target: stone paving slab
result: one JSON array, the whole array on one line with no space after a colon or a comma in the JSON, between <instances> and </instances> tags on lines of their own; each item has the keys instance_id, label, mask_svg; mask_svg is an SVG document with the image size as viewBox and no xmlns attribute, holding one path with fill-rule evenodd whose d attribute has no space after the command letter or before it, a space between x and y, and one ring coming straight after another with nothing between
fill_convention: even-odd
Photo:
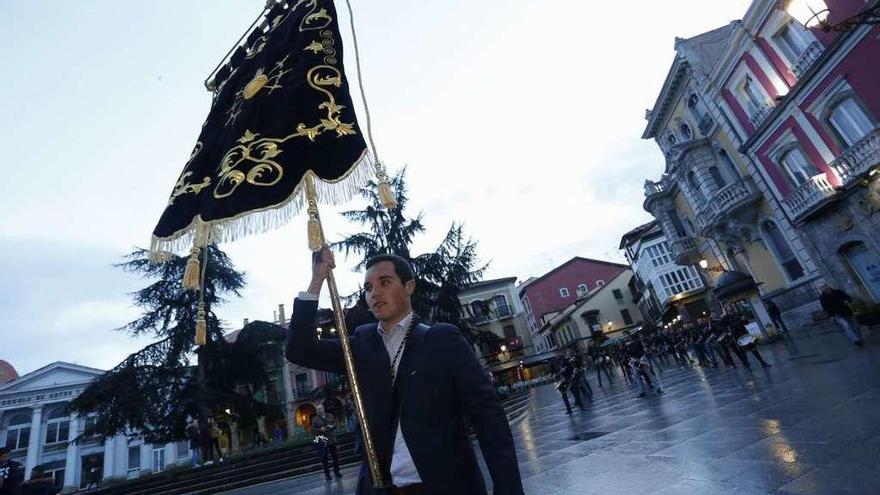
<instances>
[{"instance_id":1,"label":"stone paving slab","mask_svg":"<svg viewBox=\"0 0 880 495\"><path fill-rule=\"evenodd\" d=\"M662 366L661 377L667 393L639 399L617 370L613 385L597 386L594 373L587 375L596 394L586 410L566 415L559 395L551 385L532 390L528 416L512 425L526 495L738 494L755 495L880 495L880 341L869 333L868 345L860 349L851 346L841 333L799 333L785 341L763 346L760 351L774 367L750 372L739 369ZM357 469L349 466L341 479L326 483L320 473L227 492L231 495L295 494L310 495L338 495L354 493Z\"/></svg>"}]
</instances>

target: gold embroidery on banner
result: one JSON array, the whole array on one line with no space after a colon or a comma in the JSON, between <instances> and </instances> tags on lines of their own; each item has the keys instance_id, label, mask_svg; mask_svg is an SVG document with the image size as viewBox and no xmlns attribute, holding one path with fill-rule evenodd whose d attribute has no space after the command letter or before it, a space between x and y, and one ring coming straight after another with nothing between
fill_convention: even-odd
<instances>
[{"instance_id":1,"label":"gold embroidery on banner","mask_svg":"<svg viewBox=\"0 0 880 495\"><path fill-rule=\"evenodd\" d=\"M283 68L289 57L287 54L284 58L277 62L269 72L264 74L264 68L259 68L256 72L255 76L247 83L243 89L236 93L236 97L227 114L228 116L225 126L233 124L241 111L244 101L252 98L264 88L271 94L275 89L279 89L283 87L280 83L281 78L286 74L293 70Z\"/></svg>"},{"instance_id":2,"label":"gold embroidery on banner","mask_svg":"<svg viewBox=\"0 0 880 495\"><path fill-rule=\"evenodd\" d=\"M317 0L309 0L305 8L311 8L310 12L304 16L299 28L300 32L308 30L315 30L324 29L334 21L325 8L317 9Z\"/></svg>"},{"instance_id":3,"label":"gold embroidery on banner","mask_svg":"<svg viewBox=\"0 0 880 495\"><path fill-rule=\"evenodd\" d=\"M325 94L327 99L317 107L326 111L326 115L318 124L311 126L301 123L297 124L295 132L282 138L260 138L260 134L248 130L237 140L238 144L228 151L221 161L218 173L218 181L214 191L214 197L218 199L231 196L242 183L248 183L256 186L267 187L275 185L283 176L283 167L271 159L283 152L279 145L291 139L304 137L312 141L326 132L335 132L337 137L356 134L353 123L342 122L339 114L346 106L337 104L334 96L326 87L342 87L342 73L334 67L320 64L307 72L307 82L312 88ZM250 169L246 172L241 169L250 164Z\"/></svg>"},{"instance_id":4,"label":"gold embroidery on banner","mask_svg":"<svg viewBox=\"0 0 880 495\"><path fill-rule=\"evenodd\" d=\"M198 194L204 189L210 185L211 181L210 177L206 176L201 183L190 183L186 180L194 173L191 171L186 171L186 169L200 152L204 144L199 140L196 144L182 172L169 199L168 205L173 205L176 198L181 195L190 193L194 194Z\"/></svg>"}]
</instances>

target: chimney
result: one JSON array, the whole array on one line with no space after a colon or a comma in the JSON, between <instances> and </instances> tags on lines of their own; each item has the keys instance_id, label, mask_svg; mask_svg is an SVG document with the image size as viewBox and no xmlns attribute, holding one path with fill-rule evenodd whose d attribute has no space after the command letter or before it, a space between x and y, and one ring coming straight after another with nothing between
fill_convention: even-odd
<instances>
[{"instance_id":1,"label":"chimney","mask_svg":"<svg viewBox=\"0 0 880 495\"><path fill-rule=\"evenodd\" d=\"M284 326L286 322L285 312L284 308L284 304L279 304L278 309L278 315L279 325Z\"/></svg>"},{"instance_id":2,"label":"chimney","mask_svg":"<svg viewBox=\"0 0 880 495\"><path fill-rule=\"evenodd\" d=\"M249 324L249 320L248 318L244 318L243 321L243 326L247 326Z\"/></svg>"}]
</instances>

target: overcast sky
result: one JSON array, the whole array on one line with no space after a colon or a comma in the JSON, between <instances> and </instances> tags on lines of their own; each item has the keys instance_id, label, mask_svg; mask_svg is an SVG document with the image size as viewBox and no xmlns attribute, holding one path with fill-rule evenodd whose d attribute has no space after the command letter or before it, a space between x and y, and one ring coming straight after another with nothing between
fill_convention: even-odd
<instances>
[{"instance_id":1,"label":"overcast sky","mask_svg":"<svg viewBox=\"0 0 880 495\"><path fill-rule=\"evenodd\" d=\"M412 215L422 211L429 231L415 242L416 254L433 249L453 221L462 221L490 266L488 278L539 275L576 255L622 262L617 246L622 233L650 218L641 208L644 179L660 176L664 162L654 143L641 141L645 109L652 106L674 55L674 37L690 37L742 17L748 0L638 0L634 2L586 2L582 0L353 0L368 98L379 152L391 170L408 165ZM172 187L191 150L211 101L201 82L261 10L264 0L94 1L0 0L0 58L5 66L0 81L0 210L0 358L10 361L22 374L59 360L107 369L148 342L113 331L138 315L128 294L147 283L111 266L135 246L146 247ZM304 217L275 232L223 246L249 280L242 297L217 310L232 329L245 319L270 319L279 302L287 304L309 281ZM331 239L356 230L328 210L322 214ZM354 81L354 61L344 2L339 2L349 77ZM340 291L353 292L362 276L341 267Z\"/></svg>"}]
</instances>

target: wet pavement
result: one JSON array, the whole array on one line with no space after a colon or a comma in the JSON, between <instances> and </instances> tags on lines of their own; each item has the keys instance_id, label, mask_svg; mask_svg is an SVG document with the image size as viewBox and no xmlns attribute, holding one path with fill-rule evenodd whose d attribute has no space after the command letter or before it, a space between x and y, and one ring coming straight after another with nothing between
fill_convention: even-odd
<instances>
[{"instance_id":1,"label":"wet pavement","mask_svg":"<svg viewBox=\"0 0 880 495\"><path fill-rule=\"evenodd\" d=\"M880 343L875 330L864 348L854 348L841 333L801 333L787 341L763 346L760 351L773 367L765 370L756 366L753 373L737 369L664 366L661 375L667 393L639 399L618 373L612 386L598 387L594 373L588 375L596 396L586 410L567 416L558 393L550 385L531 390L532 400L526 414L512 423L526 495L704 494L880 495ZM343 479L325 483L322 473L226 492L230 495L294 494L329 495L353 494L357 467L347 467Z\"/></svg>"}]
</instances>

